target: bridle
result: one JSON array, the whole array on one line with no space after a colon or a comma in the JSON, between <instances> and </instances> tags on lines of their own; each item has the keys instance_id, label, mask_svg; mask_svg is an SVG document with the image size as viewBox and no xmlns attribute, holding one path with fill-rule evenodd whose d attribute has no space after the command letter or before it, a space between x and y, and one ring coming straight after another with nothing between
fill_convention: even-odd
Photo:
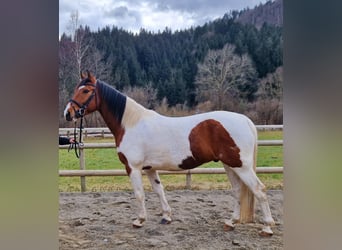
<instances>
[{"instance_id":1,"label":"bridle","mask_svg":"<svg viewBox=\"0 0 342 250\"><path fill-rule=\"evenodd\" d=\"M73 107L75 113L75 117L81 119L80 121L79 134L79 140L77 143L77 130L76 132L77 126L77 121L75 121L74 134L74 142L69 145L68 152L72 149L74 148L76 157L79 158L80 156L80 147L83 147L82 136L83 123L83 119L85 112L85 111L92 100L95 96L96 107L97 107L96 88L96 82L95 84L91 83L85 83L81 85L84 86L93 86L94 88L92 93L84 103L82 104L72 99L71 98L69 102L71 102L75 104L80 108L77 110Z\"/></svg>"},{"instance_id":2,"label":"bridle","mask_svg":"<svg viewBox=\"0 0 342 250\"><path fill-rule=\"evenodd\" d=\"M96 98L96 92L95 88L96 88L96 84L90 83L86 83L81 86L86 86L86 85L95 87L93 91L93 92L88 98L85 102L86 103L81 104L78 102L72 99L71 98L69 102L71 102L75 104L80 108L76 111L74 107L73 107L75 114L76 118L83 118L85 111L89 104L95 96L95 100ZM97 105L97 99L96 101L96 107Z\"/></svg>"}]
</instances>

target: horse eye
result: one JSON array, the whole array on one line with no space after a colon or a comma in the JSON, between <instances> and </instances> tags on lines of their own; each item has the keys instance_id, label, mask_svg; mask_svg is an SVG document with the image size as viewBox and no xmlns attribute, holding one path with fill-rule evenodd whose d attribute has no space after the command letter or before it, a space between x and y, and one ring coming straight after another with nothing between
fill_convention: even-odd
<instances>
[{"instance_id":1,"label":"horse eye","mask_svg":"<svg viewBox=\"0 0 342 250\"><path fill-rule=\"evenodd\" d=\"M89 91L90 90L87 89L83 90L83 94L84 92L85 94L89 92Z\"/></svg>"}]
</instances>

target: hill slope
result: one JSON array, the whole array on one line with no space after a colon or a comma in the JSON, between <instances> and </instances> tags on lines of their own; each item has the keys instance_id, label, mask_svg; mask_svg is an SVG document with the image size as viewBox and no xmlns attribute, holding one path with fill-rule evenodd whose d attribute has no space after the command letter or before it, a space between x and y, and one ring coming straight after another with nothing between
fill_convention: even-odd
<instances>
[{"instance_id":1,"label":"hill slope","mask_svg":"<svg viewBox=\"0 0 342 250\"><path fill-rule=\"evenodd\" d=\"M276 0L274 1L269 1L264 4L261 4L252 9L247 9L240 12L237 21L246 24L246 23L255 25L259 30L262 26L264 22L271 25L279 26L283 26L283 1L281 0Z\"/></svg>"}]
</instances>

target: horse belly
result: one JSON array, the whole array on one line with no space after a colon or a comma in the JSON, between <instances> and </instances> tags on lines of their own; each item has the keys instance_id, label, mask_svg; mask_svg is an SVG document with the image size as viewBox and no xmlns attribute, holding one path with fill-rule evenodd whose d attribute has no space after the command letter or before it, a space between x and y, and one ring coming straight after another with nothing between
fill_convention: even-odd
<instances>
[{"instance_id":1,"label":"horse belly","mask_svg":"<svg viewBox=\"0 0 342 250\"><path fill-rule=\"evenodd\" d=\"M168 143L163 142L160 146L152 147L148 147L148 150L145 150L145 158L144 165L150 166L154 169L159 170L166 170L171 171L184 170L180 167L182 164L183 160L193 156L190 149L190 145L188 139L182 138L176 138Z\"/></svg>"}]
</instances>

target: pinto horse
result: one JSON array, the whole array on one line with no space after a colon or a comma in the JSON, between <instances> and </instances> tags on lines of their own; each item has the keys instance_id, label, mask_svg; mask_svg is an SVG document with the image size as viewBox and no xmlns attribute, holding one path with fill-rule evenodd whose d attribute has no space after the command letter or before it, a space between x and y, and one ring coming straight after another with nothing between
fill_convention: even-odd
<instances>
[{"instance_id":1,"label":"pinto horse","mask_svg":"<svg viewBox=\"0 0 342 250\"><path fill-rule=\"evenodd\" d=\"M274 223L270 210L264 186L258 178L253 169L256 163L257 137L257 131L251 120L242 114L224 111L217 111L182 117L166 117L144 107L104 82L96 79L94 75L87 70L87 74L81 73L81 81L76 87L72 98L66 107L64 113L66 120L71 121L77 119L95 111L99 111L115 138L118 155L121 162L125 165L127 173L130 178L139 207L138 217L133 223L133 227L142 227L146 219L145 198L142 180L142 170L146 173L154 191L158 194L162 209L162 224L167 224L171 222L171 209L165 197L164 191L157 170L182 170L191 169L210 161L221 161L231 182L235 201L232 217L226 224L232 226L240 220L240 208L239 201L241 190L241 180L252 192L259 202L263 215L264 226L260 233L262 235L272 235L271 227Z\"/></svg>"}]
</instances>

